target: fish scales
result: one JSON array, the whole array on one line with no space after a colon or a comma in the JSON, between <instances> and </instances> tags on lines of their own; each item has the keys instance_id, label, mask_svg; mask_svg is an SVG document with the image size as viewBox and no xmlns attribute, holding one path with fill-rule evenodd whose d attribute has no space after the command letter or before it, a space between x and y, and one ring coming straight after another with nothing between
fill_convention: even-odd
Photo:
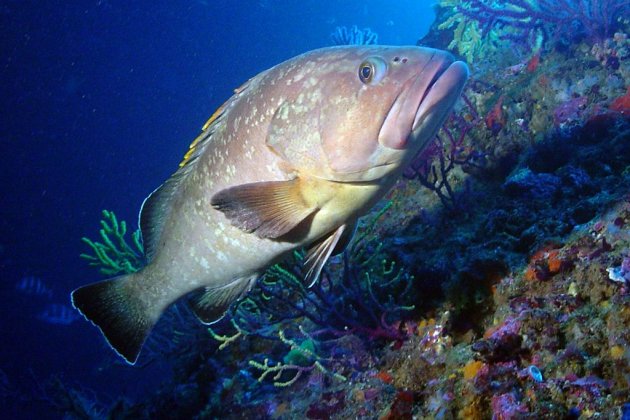
<instances>
[{"instance_id":1,"label":"fish scales","mask_svg":"<svg viewBox=\"0 0 630 420\"><path fill-rule=\"evenodd\" d=\"M203 322L211 323L220 318L232 302L247 292L267 268L299 248L307 248L304 284L312 285L329 256L343 248L351 238L357 218L366 212L388 191L410 160L429 143L457 100L468 74L466 66L442 51L418 47L351 46L316 50L288 60L250 79L212 116L186 154L178 172L146 199L141 212L141 226L149 263L137 273L81 287L72 293L73 304L85 317L99 327L112 347L130 363L134 363L150 330L165 309L182 296L189 296L192 309Z\"/></svg>"}]
</instances>

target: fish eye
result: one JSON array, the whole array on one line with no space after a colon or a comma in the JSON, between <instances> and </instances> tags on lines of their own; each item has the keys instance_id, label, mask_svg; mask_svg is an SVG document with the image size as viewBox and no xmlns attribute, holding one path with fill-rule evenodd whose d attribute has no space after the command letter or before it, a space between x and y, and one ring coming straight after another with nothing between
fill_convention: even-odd
<instances>
[{"instance_id":1,"label":"fish eye","mask_svg":"<svg viewBox=\"0 0 630 420\"><path fill-rule=\"evenodd\" d=\"M374 69L373 70L373 65L370 63L365 63L361 66L360 71L360 78L364 83L368 83L372 80Z\"/></svg>"},{"instance_id":2,"label":"fish eye","mask_svg":"<svg viewBox=\"0 0 630 420\"><path fill-rule=\"evenodd\" d=\"M361 81L365 84L376 84L383 78L387 71L387 66L385 62L381 59L376 57L371 57L362 62L359 68L358 74Z\"/></svg>"}]
</instances>

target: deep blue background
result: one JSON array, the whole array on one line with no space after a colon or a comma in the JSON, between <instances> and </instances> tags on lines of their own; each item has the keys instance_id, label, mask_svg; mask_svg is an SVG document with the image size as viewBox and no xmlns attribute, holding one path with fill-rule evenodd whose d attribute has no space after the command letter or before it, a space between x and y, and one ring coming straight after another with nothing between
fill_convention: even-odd
<instances>
[{"instance_id":1,"label":"deep blue background","mask_svg":"<svg viewBox=\"0 0 630 420\"><path fill-rule=\"evenodd\" d=\"M176 170L178 162L206 119L242 82L274 64L308 50L330 45L329 35L338 25L372 27L382 44L414 44L427 30L433 17L429 2L420 0L303 0L299 1L279 0L97 1L4 1L0 7L0 201L0 368L7 373L11 382L22 389L59 371L66 378L114 395L141 385L125 382L143 374L128 368L99 373L99 361L110 354L96 329L81 320L68 327L46 324L34 318L46 301L17 293L14 285L26 274L39 276L55 293L52 301L68 304L68 294L74 287L101 278L77 256L87 248L79 241L82 236L96 237L102 208L111 209L134 226L141 200Z\"/></svg>"}]
</instances>

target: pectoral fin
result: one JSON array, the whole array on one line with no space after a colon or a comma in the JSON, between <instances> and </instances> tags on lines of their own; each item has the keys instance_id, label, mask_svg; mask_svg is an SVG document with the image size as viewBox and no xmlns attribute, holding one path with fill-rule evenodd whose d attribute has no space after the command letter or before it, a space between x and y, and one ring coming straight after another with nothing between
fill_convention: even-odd
<instances>
[{"instance_id":1,"label":"pectoral fin","mask_svg":"<svg viewBox=\"0 0 630 420\"><path fill-rule=\"evenodd\" d=\"M205 288L193 294L188 302L191 309L198 319L205 324L211 324L220 320L233 302L237 300L251 289L259 276L257 274L250 277L238 278L227 285L217 288Z\"/></svg>"},{"instance_id":2,"label":"pectoral fin","mask_svg":"<svg viewBox=\"0 0 630 420\"><path fill-rule=\"evenodd\" d=\"M262 238L276 239L286 234L317 210L317 205L307 203L304 199L301 191L299 177L293 180L252 183L228 188L220 191L211 198L211 205L223 213L233 225L248 233L252 232Z\"/></svg>"},{"instance_id":3,"label":"pectoral fin","mask_svg":"<svg viewBox=\"0 0 630 420\"><path fill-rule=\"evenodd\" d=\"M305 273L304 278L304 283L310 287L317 281L323 267L335 249L347 228L347 225L342 225L323 240L319 242L307 251L303 264Z\"/></svg>"}]
</instances>

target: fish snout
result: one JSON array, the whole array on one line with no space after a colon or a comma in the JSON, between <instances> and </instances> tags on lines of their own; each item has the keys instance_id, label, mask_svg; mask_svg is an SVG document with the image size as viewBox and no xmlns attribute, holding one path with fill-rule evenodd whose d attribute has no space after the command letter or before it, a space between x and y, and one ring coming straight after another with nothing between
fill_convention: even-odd
<instances>
[{"instance_id":1,"label":"fish snout","mask_svg":"<svg viewBox=\"0 0 630 420\"><path fill-rule=\"evenodd\" d=\"M392 149L401 150L411 147L415 150L423 147L429 138L433 137L457 100L468 77L468 68L466 64L456 60L450 53L443 51L423 48L419 53L422 58L415 63L414 73L404 85L396 99L385 120L379 134L379 142L384 146ZM421 59L429 53L431 58Z\"/></svg>"},{"instance_id":2,"label":"fish snout","mask_svg":"<svg viewBox=\"0 0 630 420\"><path fill-rule=\"evenodd\" d=\"M418 107L412 126L412 133L420 129L426 119L434 115L441 118L441 124L453 107L456 101L459 97L468 77L469 73L468 67L464 62L453 60L451 55L446 53L449 56L433 68L433 77L431 81L424 89L424 93Z\"/></svg>"}]
</instances>

